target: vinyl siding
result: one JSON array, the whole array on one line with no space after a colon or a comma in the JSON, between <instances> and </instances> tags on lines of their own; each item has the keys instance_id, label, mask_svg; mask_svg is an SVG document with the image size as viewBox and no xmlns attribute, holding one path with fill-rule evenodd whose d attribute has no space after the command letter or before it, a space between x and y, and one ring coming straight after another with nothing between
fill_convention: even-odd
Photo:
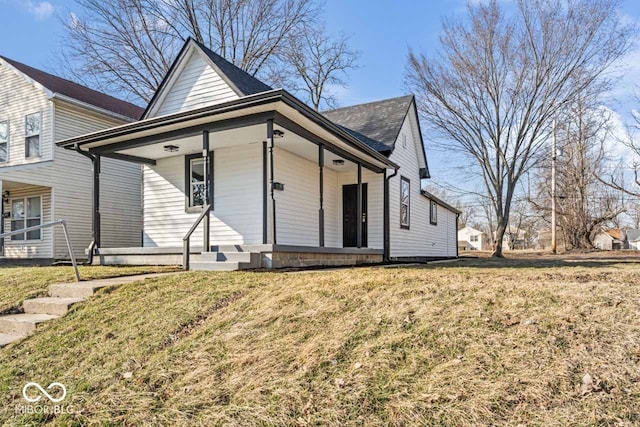
<instances>
[{"instance_id":1,"label":"vinyl siding","mask_svg":"<svg viewBox=\"0 0 640 427\"><path fill-rule=\"evenodd\" d=\"M456 214L442 206L438 205L438 221L437 225L430 224L429 212L430 208L430 201L421 194L418 156L421 156L415 116L410 113L402 126L395 149L390 158L400 166L398 174L390 179L389 188L390 218L390 257L450 257L456 255ZM400 228L400 184L401 176L407 177L410 181L410 225L409 229ZM408 135L406 147L402 145L402 134Z\"/></svg>"},{"instance_id":2,"label":"vinyl siding","mask_svg":"<svg viewBox=\"0 0 640 427\"><path fill-rule=\"evenodd\" d=\"M239 146L221 148L214 151L214 209L211 216L211 244L262 244L262 144L248 144ZM185 213L185 163L184 156L176 156L159 160L155 166L144 165L144 246L173 247L182 247L182 239L198 217L198 213ZM201 247L202 237L201 225L192 236L192 245Z\"/></svg>"},{"instance_id":3,"label":"vinyl siding","mask_svg":"<svg viewBox=\"0 0 640 427\"><path fill-rule=\"evenodd\" d=\"M103 247L128 247L141 245L142 216L141 195L142 177L141 166L133 163L104 158L101 163L100 185L101 235ZM93 178L91 161L83 156L72 151L56 147L55 168L63 173L56 194L56 204L55 215L57 219L66 219L70 226L70 233L74 242L83 252L91 241ZM114 126L120 122L90 113L63 103L57 103L55 109L56 141ZM62 230L56 230L56 256L61 256L66 251Z\"/></svg>"},{"instance_id":4,"label":"vinyl siding","mask_svg":"<svg viewBox=\"0 0 640 427\"><path fill-rule=\"evenodd\" d=\"M0 167L42 162L52 159L52 108L44 91L36 87L20 74L16 73L10 66L0 60L0 121L9 120L10 135L9 142L9 157L8 162L0 163ZM25 115L38 112L42 114L40 142L41 146L41 157L25 159Z\"/></svg>"},{"instance_id":5,"label":"vinyl siding","mask_svg":"<svg viewBox=\"0 0 640 427\"><path fill-rule=\"evenodd\" d=\"M41 230L42 236L41 240L21 241L11 240L11 238L5 239L5 256L12 258L43 258L48 259L53 257L52 244L53 240L51 227ZM4 212L11 212L11 201L15 199L22 199L26 197L40 196L42 201L42 218L41 223L44 224L52 221L51 199L51 188L32 186L26 186L21 188L11 189L9 201L4 204ZM7 217L4 221L4 231L11 231L11 219Z\"/></svg>"},{"instance_id":6,"label":"vinyl siding","mask_svg":"<svg viewBox=\"0 0 640 427\"><path fill-rule=\"evenodd\" d=\"M52 220L66 219L75 253L80 259L85 257L85 250L91 240L92 175L90 160L76 153L56 147L55 141L122 124L122 121L60 102L55 103L47 98L47 91L7 66L0 66L0 121L10 120L9 162L0 164L0 181L5 181L47 188L46 214ZM103 237L104 246L140 246L141 214L141 171L138 165L110 160L105 160L102 173ZM62 229L57 226L54 231L46 230L47 240L37 244L37 250L25 248L22 252L6 250L6 256L34 256L50 258L69 258ZM38 159L24 159L24 120L26 115L38 111L42 113L41 145L42 157Z\"/></svg>"},{"instance_id":7,"label":"vinyl siding","mask_svg":"<svg viewBox=\"0 0 640 427\"><path fill-rule=\"evenodd\" d=\"M193 50L187 59L183 68L177 70L175 81L169 83L166 89L166 93L160 100L151 117L169 114L220 103L236 99L239 97L209 63L201 52Z\"/></svg>"}]
</instances>

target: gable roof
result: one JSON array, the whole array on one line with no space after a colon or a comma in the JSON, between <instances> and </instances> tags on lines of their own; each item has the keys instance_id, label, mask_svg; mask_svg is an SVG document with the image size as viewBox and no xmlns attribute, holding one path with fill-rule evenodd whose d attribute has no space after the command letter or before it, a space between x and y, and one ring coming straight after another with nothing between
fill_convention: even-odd
<instances>
[{"instance_id":1,"label":"gable roof","mask_svg":"<svg viewBox=\"0 0 640 427\"><path fill-rule=\"evenodd\" d=\"M617 228L612 228L614 229L607 230L604 232L612 238L616 240L623 240L623 234L621 229Z\"/></svg>"},{"instance_id":2,"label":"gable roof","mask_svg":"<svg viewBox=\"0 0 640 427\"><path fill-rule=\"evenodd\" d=\"M59 94L77 101L129 118L137 120L142 115L143 109L131 103L116 98L86 87L71 81L59 77L0 55L1 60L2 59L14 68L42 86L54 94Z\"/></svg>"},{"instance_id":3,"label":"gable roof","mask_svg":"<svg viewBox=\"0 0 640 427\"><path fill-rule=\"evenodd\" d=\"M399 97L321 112L328 118L368 145L380 152L391 153L413 100L413 95Z\"/></svg>"},{"instance_id":4,"label":"gable roof","mask_svg":"<svg viewBox=\"0 0 640 427\"><path fill-rule=\"evenodd\" d=\"M197 48L207 59L214 69L220 76L239 97L248 96L273 90L272 88L261 81L214 52L203 44L190 37L185 40L185 42L183 46L165 75L152 97L142 115L142 118L147 118L148 114L154 109L155 105L161 97L160 94L170 86L170 82L179 66L193 47Z\"/></svg>"},{"instance_id":5,"label":"gable roof","mask_svg":"<svg viewBox=\"0 0 640 427\"><path fill-rule=\"evenodd\" d=\"M227 78L233 87L240 91L240 96L245 96L273 90L272 88L252 75L243 70L216 53L201 43L195 40L192 41L199 47L220 70L223 76Z\"/></svg>"}]
</instances>

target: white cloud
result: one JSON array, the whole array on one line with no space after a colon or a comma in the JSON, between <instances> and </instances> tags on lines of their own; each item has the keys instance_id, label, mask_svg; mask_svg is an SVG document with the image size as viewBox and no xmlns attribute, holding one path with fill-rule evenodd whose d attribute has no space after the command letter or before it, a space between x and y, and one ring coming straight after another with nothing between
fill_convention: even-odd
<instances>
[{"instance_id":1,"label":"white cloud","mask_svg":"<svg viewBox=\"0 0 640 427\"><path fill-rule=\"evenodd\" d=\"M35 19L39 21L49 18L54 12L54 6L47 1L37 3L33 3L29 2L29 11L34 15Z\"/></svg>"},{"instance_id":2,"label":"white cloud","mask_svg":"<svg viewBox=\"0 0 640 427\"><path fill-rule=\"evenodd\" d=\"M22 9L26 11L32 15L36 21L41 21L47 19L52 16L55 11L53 4L48 1L19 0L18 0L0 0L0 4L6 4L13 5Z\"/></svg>"}]
</instances>

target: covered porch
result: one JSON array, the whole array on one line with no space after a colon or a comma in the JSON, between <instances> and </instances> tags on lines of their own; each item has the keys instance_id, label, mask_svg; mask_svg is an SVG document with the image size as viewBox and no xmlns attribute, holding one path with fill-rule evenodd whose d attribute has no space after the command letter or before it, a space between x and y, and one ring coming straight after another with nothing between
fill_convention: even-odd
<instances>
[{"instance_id":1,"label":"covered porch","mask_svg":"<svg viewBox=\"0 0 640 427\"><path fill-rule=\"evenodd\" d=\"M374 263L383 261L388 239L385 197L389 170L393 173L397 166L350 134L309 109L282 90L195 110L146 120L59 143L91 158L94 165L94 200L93 229L95 262L107 264L182 264L185 253L191 254L188 264L195 268L226 262L228 267L267 268ZM101 248L99 195L100 189L100 160L104 156L139 163L143 166L143 246L139 248ZM190 236L188 252L183 245L185 236Z\"/></svg>"}]
</instances>

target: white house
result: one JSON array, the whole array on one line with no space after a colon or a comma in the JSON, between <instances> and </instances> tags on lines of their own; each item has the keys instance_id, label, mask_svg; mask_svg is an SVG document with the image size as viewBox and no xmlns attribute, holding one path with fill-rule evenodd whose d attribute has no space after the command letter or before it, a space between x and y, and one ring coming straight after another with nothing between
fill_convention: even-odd
<instances>
[{"instance_id":1,"label":"white house","mask_svg":"<svg viewBox=\"0 0 640 427\"><path fill-rule=\"evenodd\" d=\"M624 231L618 228L607 230L602 231L595 235L594 240L594 245L596 249L605 250L619 250L624 248L624 242L625 240Z\"/></svg>"},{"instance_id":2,"label":"white house","mask_svg":"<svg viewBox=\"0 0 640 427\"><path fill-rule=\"evenodd\" d=\"M373 263L388 259L427 259L456 257L457 210L422 190L420 182L430 176L413 95L319 113L282 89L273 89L189 38L139 121L59 141L57 145L99 157L114 156L143 164L143 248L97 248L97 263L180 263L184 254L193 252L191 268L220 269ZM193 228L190 251L183 250L183 240Z\"/></svg>"},{"instance_id":3,"label":"white house","mask_svg":"<svg viewBox=\"0 0 640 427\"><path fill-rule=\"evenodd\" d=\"M63 219L67 221L74 250L78 257L85 257L85 251L92 241L92 162L82 154L57 147L53 141L64 139L130 122L138 118L143 111L138 107L4 57L0 57L0 191L2 195L0 233L43 224ZM102 164L102 184L104 191L99 197L102 229L104 236L101 247L140 245L142 228L141 201L141 168L136 164L105 158ZM48 262L69 257L62 229L58 227L34 231L0 240L0 262L15 262L26 259Z\"/></svg>"},{"instance_id":4,"label":"white house","mask_svg":"<svg viewBox=\"0 0 640 427\"><path fill-rule=\"evenodd\" d=\"M465 250L477 250L482 251L491 249L487 235L483 232L474 228L467 226L458 231L458 241L459 246Z\"/></svg>"}]
</instances>

